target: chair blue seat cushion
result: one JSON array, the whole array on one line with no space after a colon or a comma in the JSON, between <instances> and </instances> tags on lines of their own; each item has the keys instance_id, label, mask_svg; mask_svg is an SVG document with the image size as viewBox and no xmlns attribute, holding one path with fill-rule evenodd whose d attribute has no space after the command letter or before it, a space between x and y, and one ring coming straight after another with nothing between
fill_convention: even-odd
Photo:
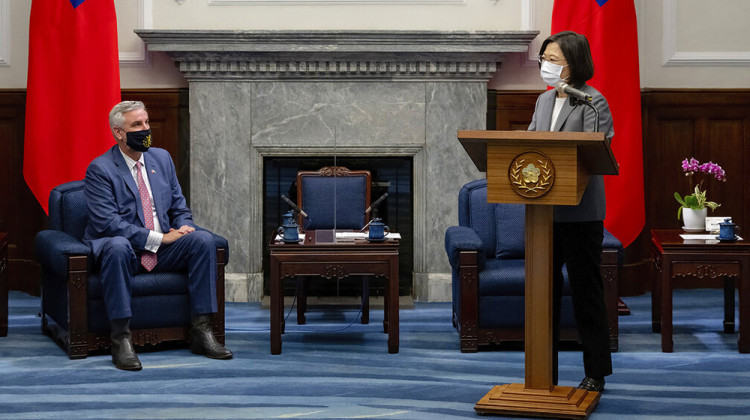
<instances>
[{"instance_id":1,"label":"chair blue seat cushion","mask_svg":"<svg viewBox=\"0 0 750 420\"><path fill-rule=\"evenodd\" d=\"M491 296L525 296L525 259L486 259L484 270L479 272L479 282L478 293L480 297ZM564 280L563 295L570 295L567 270L563 266L563 276Z\"/></svg>"},{"instance_id":2,"label":"chair blue seat cushion","mask_svg":"<svg viewBox=\"0 0 750 420\"><path fill-rule=\"evenodd\" d=\"M485 269L479 272L479 287L478 292L480 297L485 296L524 296L525 292L525 260L521 259L506 260L498 259L488 259L485 263Z\"/></svg>"},{"instance_id":3,"label":"chair blue seat cushion","mask_svg":"<svg viewBox=\"0 0 750 420\"><path fill-rule=\"evenodd\" d=\"M188 325L190 318L189 294L187 285L188 281L186 273L174 272L158 272L154 273L142 273L134 277L131 282L131 307L133 315L131 319L131 329L164 328L179 325ZM90 275L88 282L88 329L95 332L103 332L109 330L109 325L104 304L100 275L98 273ZM162 309L169 308L168 312Z\"/></svg>"},{"instance_id":4,"label":"chair blue seat cushion","mask_svg":"<svg viewBox=\"0 0 750 420\"><path fill-rule=\"evenodd\" d=\"M133 277L131 284L131 296L134 297L158 295L188 295L187 276L185 273L175 272L153 272L151 273L143 273ZM102 285L100 279L100 275L98 273L90 275L88 282L88 299L102 299Z\"/></svg>"}]
</instances>

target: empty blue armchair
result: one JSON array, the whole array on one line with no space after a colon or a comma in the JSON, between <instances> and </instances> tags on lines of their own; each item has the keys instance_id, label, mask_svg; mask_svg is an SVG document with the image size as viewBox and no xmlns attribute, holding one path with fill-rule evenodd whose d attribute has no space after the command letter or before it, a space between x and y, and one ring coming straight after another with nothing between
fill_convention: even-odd
<instances>
[{"instance_id":1,"label":"empty blue armchair","mask_svg":"<svg viewBox=\"0 0 750 420\"><path fill-rule=\"evenodd\" d=\"M91 352L108 348L110 344L109 331L110 325L105 311L99 275L95 268L90 248L81 241L87 222L87 209L83 189L84 181L75 181L60 185L52 190L49 200L49 229L41 231L36 235L34 243L35 254L43 269L41 306L42 331L60 344L71 359L84 358ZM178 272L142 273L134 277L131 286L133 316L130 325L134 344L140 346L158 344L165 341L187 340L190 322L186 273ZM214 234L218 259L217 296L218 312L213 318L214 335L224 345L224 268L228 260L228 244L225 238Z\"/></svg>"},{"instance_id":2,"label":"empty blue armchair","mask_svg":"<svg viewBox=\"0 0 750 420\"><path fill-rule=\"evenodd\" d=\"M445 237L445 247L452 270L453 325L459 331L461 352L475 352L481 346L508 341L524 341L524 326L525 262L524 258L525 206L518 204L501 204L487 203L487 182L483 179L465 184L459 193L459 226L448 227ZM605 230L602 259L602 274L610 328L610 347L617 351L618 336L617 311L617 287L618 275L623 249L621 243ZM577 340L577 335L567 274L564 268L563 272L565 281L562 300L560 336L562 340Z\"/></svg>"}]
</instances>

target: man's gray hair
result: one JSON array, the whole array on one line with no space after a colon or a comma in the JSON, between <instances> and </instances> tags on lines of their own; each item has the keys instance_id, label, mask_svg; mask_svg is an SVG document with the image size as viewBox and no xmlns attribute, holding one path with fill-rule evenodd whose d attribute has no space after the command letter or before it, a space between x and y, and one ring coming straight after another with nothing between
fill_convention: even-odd
<instances>
[{"instance_id":1,"label":"man's gray hair","mask_svg":"<svg viewBox=\"0 0 750 420\"><path fill-rule=\"evenodd\" d=\"M109 119L110 129L113 129L115 127L122 127L122 124L124 124L124 119L123 114L132 111L141 109L146 110L145 105L140 101L123 101L114 106L111 111L109 115Z\"/></svg>"}]
</instances>

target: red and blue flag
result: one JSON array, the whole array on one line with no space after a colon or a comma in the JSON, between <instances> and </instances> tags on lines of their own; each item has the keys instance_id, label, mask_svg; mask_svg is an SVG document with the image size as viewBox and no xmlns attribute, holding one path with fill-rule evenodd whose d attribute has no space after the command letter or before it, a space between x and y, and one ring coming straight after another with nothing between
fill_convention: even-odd
<instances>
[{"instance_id":1,"label":"red and blue flag","mask_svg":"<svg viewBox=\"0 0 750 420\"><path fill-rule=\"evenodd\" d=\"M585 35L589 40L595 68L595 75L588 83L602 93L608 101L613 118L615 135L611 147L620 166L620 176L605 176L605 185L607 200L607 215L604 226L626 246L638 236L645 222L640 87L637 26L634 0L554 0L551 33L556 33L567 29Z\"/></svg>"},{"instance_id":2,"label":"red and blue flag","mask_svg":"<svg viewBox=\"0 0 750 420\"><path fill-rule=\"evenodd\" d=\"M33 0L31 7L24 152L24 175L27 185L47 213L49 192L56 186L65 182L83 179L88 163L112 146L113 141L108 122L109 110L121 100L116 17L113 0Z\"/></svg>"}]
</instances>

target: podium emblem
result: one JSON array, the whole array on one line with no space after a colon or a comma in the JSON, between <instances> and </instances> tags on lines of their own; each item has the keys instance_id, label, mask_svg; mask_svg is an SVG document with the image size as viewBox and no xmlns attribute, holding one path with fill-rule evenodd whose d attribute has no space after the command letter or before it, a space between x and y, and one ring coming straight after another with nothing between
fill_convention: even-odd
<instances>
[{"instance_id":1,"label":"podium emblem","mask_svg":"<svg viewBox=\"0 0 750 420\"><path fill-rule=\"evenodd\" d=\"M510 164L508 174L509 180L514 191L519 195L528 198L537 198L542 196L548 192L554 183L555 175L555 170L551 160L543 153L536 151L527 151L516 156Z\"/></svg>"}]
</instances>

